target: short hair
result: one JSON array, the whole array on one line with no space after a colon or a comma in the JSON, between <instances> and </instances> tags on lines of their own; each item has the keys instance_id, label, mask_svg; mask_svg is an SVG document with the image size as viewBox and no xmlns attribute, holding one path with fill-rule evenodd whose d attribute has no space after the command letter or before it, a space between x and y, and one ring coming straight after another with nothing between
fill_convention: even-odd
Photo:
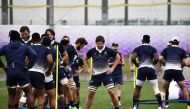
<instances>
[{"instance_id":1,"label":"short hair","mask_svg":"<svg viewBox=\"0 0 190 109\"><path fill-rule=\"evenodd\" d=\"M80 43L81 44L87 45L88 43L85 38L81 37L77 39L75 43L76 44Z\"/></svg>"},{"instance_id":2,"label":"short hair","mask_svg":"<svg viewBox=\"0 0 190 109\"><path fill-rule=\"evenodd\" d=\"M20 32L22 32L26 31L30 32L30 30L28 26L23 26L20 28Z\"/></svg>"},{"instance_id":3,"label":"short hair","mask_svg":"<svg viewBox=\"0 0 190 109\"><path fill-rule=\"evenodd\" d=\"M99 35L98 37L97 35L95 42L98 43L96 42L101 42L105 43L105 40L103 36Z\"/></svg>"},{"instance_id":4,"label":"short hair","mask_svg":"<svg viewBox=\"0 0 190 109\"><path fill-rule=\"evenodd\" d=\"M55 33L53 29L46 29L45 33L46 35L48 31L49 32L53 35L55 36Z\"/></svg>"},{"instance_id":5,"label":"short hair","mask_svg":"<svg viewBox=\"0 0 190 109\"><path fill-rule=\"evenodd\" d=\"M70 37L66 35L64 35L63 38L67 38L70 39Z\"/></svg>"},{"instance_id":6,"label":"short hair","mask_svg":"<svg viewBox=\"0 0 190 109\"><path fill-rule=\"evenodd\" d=\"M19 41L21 38L19 32L15 30L11 30L9 33L10 40L13 41Z\"/></svg>"},{"instance_id":7,"label":"short hair","mask_svg":"<svg viewBox=\"0 0 190 109\"><path fill-rule=\"evenodd\" d=\"M149 43L150 41L150 36L148 35L144 35L142 40L144 44L145 43Z\"/></svg>"},{"instance_id":8,"label":"short hair","mask_svg":"<svg viewBox=\"0 0 190 109\"><path fill-rule=\"evenodd\" d=\"M40 35L39 33L33 33L32 36L32 41L36 42L41 40Z\"/></svg>"},{"instance_id":9,"label":"short hair","mask_svg":"<svg viewBox=\"0 0 190 109\"><path fill-rule=\"evenodd\" d=\"M42 45L46 46L50 46L51 45L51 41L49 37L47 36L43 36L42 41Z\"/></svg>"}]
</instances>

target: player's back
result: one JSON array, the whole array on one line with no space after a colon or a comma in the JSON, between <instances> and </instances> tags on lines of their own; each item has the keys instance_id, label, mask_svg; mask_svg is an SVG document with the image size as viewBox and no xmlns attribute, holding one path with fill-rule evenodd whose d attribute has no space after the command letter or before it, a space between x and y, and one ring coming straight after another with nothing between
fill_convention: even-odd
<instances>
[{"instance_id":1,"label":"player's back","mask_svg":"<svg viewBox=\"0 0 190 109\"><path fill-rule=\"evenodd\" d=\"M150 45L148 44L144 44L140 46L136 48L135 48L134 52L136 52L139 58L140 66L143 65L152 65L153 63L154 54L157 53L156 49Z\"/></svg>"},{"instance_id":2,"label":"player's back","mask_svg":"<svg viewBox=\"0 0 190 109\"><path fill-rule=\"evenodd\" d=\"M78 55L76 50L74 46L70 44L68 44L65 49L66 49L67 52L69 57L69 62L70 64L74 61L75 57L76 59Z\"/></svg>"},{"instance_id":3,"label":"player's back","mask_svg":"<svg viewBox=\"0 0 190 109\"><path fill-rule=\"evenodd\" d=\"M167 69L171 69L182 70L182 61L185 57L186 59L186 54L185 50L182 50L184 49L177 47L173 46L171 47L165 48L161 54L164 58L166 62L165 66L165 70Z\"/></svg>"},{"instance_id":4,"label":"player's back","mask_svg":"<svg viewBox=\"0 0 190 109\"><path fill-rule=\"evenodd\" d=\"M35 45L31 46L36 52L37 54L37 58L35 60L34 66L31 68L36 68L40 69L44 71L44 70L47 66L48 62L47 61L47 56L50 52L50 50L46 47L40 44L33 44Z\"/></svg>"},{"instance_id":5,"label":"player's back","mask_svg":"<svg viewBox=\"0 0 190 109\"><path fill-rule=\"evenodd\" d=\"M34 54L35 53L30 53L29 49L28 51L28 46L17 41L13 41L11 42L3 48L5 53L5 55L7 62L8 68L14 70L12 69L16 70L14 69L19 70L23 70L25 67L25 60L26 56L29 56Z\"/></svg>"},{"instance_id":6,"label":"player's back","mask_svg":"<svg viewBox=\"0 0 190 109\"><path fill-rule=\"evenodd\" d=\"M162 55L165 59L167 64L168 63L181 63L182 59L186 58L186 55L185 50L181 49L183 48L175 47L167 47L169 48L165 48L162 53Z\"/></svg>"}]
</instances>

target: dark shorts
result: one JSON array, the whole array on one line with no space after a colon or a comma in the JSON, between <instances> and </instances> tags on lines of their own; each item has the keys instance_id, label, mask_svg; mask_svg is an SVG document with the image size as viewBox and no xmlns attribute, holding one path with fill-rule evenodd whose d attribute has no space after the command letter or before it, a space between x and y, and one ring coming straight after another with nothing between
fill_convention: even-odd
<instances>
[{"instance_id":1,"label":"dark shorts","mask_svg":"<svg viewBox=\"0 0 190 109\"><path fill-rule=\"evenodd\" d=\"M58 85L59 87L62 86L60 82L60 80L65 79L63 78L67 78L67 76L66 76L64 68L59 68L58 71L58 82L59 80ZM53 75L54 80L55 82L56 81L56 74L55 72ZM55 83L56 86L56 82Z\"/></svg>"},{"instance_id":2,"label":"dark shorts","mask_svg":"<svg viewBox=\"0 0 190 109\"><path fill-rule=\"evenodd\" d=\"M106 86L110 84L113 84L113 81L111 75L107 75L106 73L102 73L104 74L94 75L92 76L90 81L89 86L92 86L97 87L101 86L102 82L104 86Z\"/></svg>"},{"instance_id":3,"label":"dark shorts","mask_svg":"<svg viewBox=\"0 0 190 109\"><path fill-rule=\"evenodd\" d=\"M32 87L36 88L37 89L44 89L45 87L45 75L39 72L29 71L28 71L31 83Z\"/></svg>"},{"instance_id":4,"label":"dark shorts","mask_svg":"<svg viewBox=\"0 0 190 109\"><path fill-rule=\"evenodd\" d=\"M80 88L80 80L79 76L73 76L73 78L77 88Z\"/></svg>"},{"instance_id":5,"label":"dark shorts","mask_svg":"<svg viewBox=\"0 0 190 109\"><path fill-rule=\"evenodd\" d=\"M181 70L177 70L169 69L170 70L165 70L164 73L163 79L167 81L172 81L172 80L176 81L176 82L185 80L185 79Z\"/></svg>"},{"instance_id":6,"label":"dark shorts","mask_svg":"<svg viewBox=\"0 0 190 109\"><path fill-rule=\"evenodd\" d=\"M45 90L50 90L55 88L55 84L53 79L52 81L45 83Z\"/></svg>"},{"instance_id":7,"label":"dark shorts","mask_svg":"<svg viewBox=\"0 0 190 109\"><path fill-rule=\"evenodd\" d=\"M6 74L6 85L9 87L15 87L15 89L17 85L23 86L30 83L29 76L27 72L23 71L8 71Z\"/></svg>"},{"instance_id":8,"label":"dark shorts","mask_svg":"<svg viewBox=\"0 0 190 109\"><path fill-rule=\"evenodd\" d=\"M148 80L152 80L157 79L157 76L155 70L153 68L145 67L141 67L143 68L139 68L138 71L137 79L143 81L145 81L147 79Z\"/></svg>"},{"instance_id":9,"label":"dark shorts","mask_svg":"<svg viewBox=\"0 0 190 109\"><path fill-rule=\"evenodd\" d=\"M118 75L111 75L111 76L113 80L114 84L118 84L122 85L123 83L123 81L122 74Z\"/></svg>"}]
</instances>

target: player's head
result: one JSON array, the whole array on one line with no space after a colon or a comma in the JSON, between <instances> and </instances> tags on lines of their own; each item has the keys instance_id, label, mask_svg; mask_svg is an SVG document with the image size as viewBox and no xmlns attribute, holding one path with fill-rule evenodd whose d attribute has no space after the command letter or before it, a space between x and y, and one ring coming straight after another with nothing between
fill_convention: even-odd
<instances>
[{"instance_id":1,"label":"player's head","mask_svg":"<svg viewBox=\"0 0 190 109\"><path fill-rule=\"evenodd\" d=\"M177 37L173 37L171 41L172 41L172 45L179 45L179 38Z\"/></svg>"},{"instance_id":2,"label":"player's head","mask_svg":"<svg viewBox=\"0 0 190 109\"><path fill-rule=\"evenodd\" d=\"M97 36L95 41L96 43L97 48L101 50L104 46L105 44L105 40L103 36L99 35L100 36Z\"/></svg>"},{"instance_id":3,"label":"player's head","mask_svg":"<svg viewBox=\"0 0 190 109\"><path fill-rule=\"evenodd\" d=\"M21 37L24 41L28 41L30 37L30 30L28 26L22 26L20 29Z\"/></svg>"},{"instance_id":4,"label":"player's head","mask_svg":"<svg viewBox=\"0 0 190 109\"><path fill-rule=\"evenodd\" d=\"M51 41L49 36L45 36L45 34L42 38L42 45L49 47L51 45Z\"/></svg>"},{"instance_id":5,"label":"player's head","mask_svg":"<svg viewBox=\"0 0 190 109\"><path fill-rule=\"evenodd\" d=\"M88 43L85 38L81 37L79 38L75 41L76 49L79 50L83 48L84 46L88 44Z\"/></svg>"},{"instance_id":6,"label":"player's head","mask_svg":"<svg viewBox=\"0 0 190 109\"><path fill-rule=\"evenodd\" d=\"M15 30L11 30L9 33L10 40L13 41L19 41L21 38L19 32Z\"/></svg>"},{"instance_id":7,"label":"player's head","mask_svg":"<svg viewBox=\"0 0 190 109\"><path fill-rule=\"evenodd\" d=\"M168 40L167 47L171 47L172 45L172 41L170 40L169 42Z\"/></svg>"},{"instance_id":8,"label":"player's head","mask_svg":"<svg viewBox=\"0 0 190 109\"><path fill-rule=\"evenodd\" d=\"M112 49L115 51L119 50L118 49L118 45L119 47L118 43L114 42L113 44L112 42Z\"/></svg>"},{"instance_id":9,"label":"player's head","mask_svg":"<svg viewBox=\"0 0 190 109\"><path fill-rule=\"evenodd\" d=\"M150 36L148 35L144 35L142 41L142 43L150 43Z\"/></svg>"},{"instance_id":10,"label":"player's head","mask_svg":"<svg viewBox=\"0 0 190 109\"><path fill-rule=\"evenodd\" d=\"M38 33L33 33L32 36L32 42L35 43L39 43L41 41L40 34Z\"/></svg>"},{"instance_id":11,"label":"player's head","mask_svg":"<svg viewBox=\"0 0 190 109\"><path fill-rule=\"evenodd\" d=\"M55 40L55 33L53 29L48 29L45 31L45 35L46 33L50 38L51 41Z\"/></svg>"},{"instance_id":12,"label":"player's head","mask_svg":"<svg viewBox=\"0 0 190 109\"><path fill-rule=\"evenodd\" d=\"M60 43L65 46L69 44L70 43L70 39L69 36L65 35L64 37L63 35L62 41L61 39Z\"/></svg>"}]
</instances>

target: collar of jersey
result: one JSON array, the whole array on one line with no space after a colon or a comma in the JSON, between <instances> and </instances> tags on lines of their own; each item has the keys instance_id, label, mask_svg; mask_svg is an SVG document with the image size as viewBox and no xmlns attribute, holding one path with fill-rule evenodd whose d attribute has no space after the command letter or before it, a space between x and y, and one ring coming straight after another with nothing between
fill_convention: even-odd
<instances>
[{"instance_id":1,"label":"collar of jersey","mask_svg":"<svg viewBox=\"0 0 190 109\"><path fill-rule=\"evenodd\" d=\"M141 45L150 45L148 43L144 43Z\"/></svg>"},{"instance_id":2,"label":"collar of jersey","mask_svg":"<svg viewBox=\"0 0 190 109\"><path fill-rule=\"evenodd\" d=\"M51 45L54 44L55 40L54 39L51 43Z\"/></svg>"},{"instance_id":3,"label":"collar of jersey","mask_svg":"<svg viewBox=\"0 0 190 109\"><path fill-rule=\"evenodd\" d=\"M177 45L172 45L172 47L180 47Z\"/></svg>"},{"instance_id":4,"label":"collar of jersey","mask_svg":"<svg viewBox=\"0 0 190 109\"><path fill-rule=\"evenodd\" d=\"M42 45L39 43L35 43L37 44L32 44L35 45Z\"/></svg>"},{"instance_id":5,"label":"collar of jersey","mask_svg":"<svg viewBox=\"0 0 190 109\"><path fill-rule=\"evenodd\" d=\"M28 43L29 42L31 38L29 38L26 42L23 38L22 40L24 43Z\"/></svg>"},{"instance_id":6,"label":"collar of jersey","mask_svg":"<svg viewBox=\"0 0 190 109\"><path fill-rule=\"evenodd\" d=\"M105 48L105 44L104 46L101 50L97 48L97 47L96 45L96 49L99 53L103 53L102 52Z\"/></svg>"}]
</instances>

